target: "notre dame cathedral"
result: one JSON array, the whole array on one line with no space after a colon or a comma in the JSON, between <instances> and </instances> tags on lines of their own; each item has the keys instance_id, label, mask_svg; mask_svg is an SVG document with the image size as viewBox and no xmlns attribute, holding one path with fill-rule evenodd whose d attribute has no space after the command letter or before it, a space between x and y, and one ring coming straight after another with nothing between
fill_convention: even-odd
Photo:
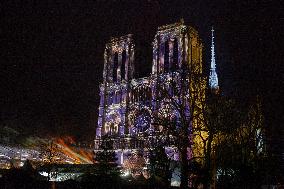
<instances>
[{"instance_id":1,"label":"notre dame cathedral","mask_svg":"<svg viewBox=\"0 0 284 189\"><path fill-rule=\"evenodd\" d=\"M161 84L165 83L169 80L179 80L178 72L184 68L184 64L192 65L189 67L202 75L202 56L203 46L197 31L193 28L185 25L183 21L174 24L159 27L152 44L153 48L152 73L147 77L141 78L134 78L135 47L133 39L131 34L116 38L111 38L105 47L104 56L104 60L103 81L100 85L100 99L98 123L96 130L95 151L100 150L102 140L104 136L113 141L112 148L116 151L119 165L123 165L129 154L136 150L144 148L149 138L155 136L156 132L161 131L161 129L155 122L156 112L164 108L166 99L160 97L164 95L159 94L158 89ZM215 68L215 60L213 36L213 28L212 30L211 65L209 80L209 87L218 89L218 80ZM173 145L168 145L165 149L167 153L173 154L172 159L178 158ZM177 112L173 111L169 113L171 117L178 117ZM185 86L191 87L190 81L185 80L182 82L188 82ZM205 91L204 92L197 98L203 98ZM188 125L189 129L194 123ZM170 93L174 96L174 92Z\"/></svg>"}]
</instances>

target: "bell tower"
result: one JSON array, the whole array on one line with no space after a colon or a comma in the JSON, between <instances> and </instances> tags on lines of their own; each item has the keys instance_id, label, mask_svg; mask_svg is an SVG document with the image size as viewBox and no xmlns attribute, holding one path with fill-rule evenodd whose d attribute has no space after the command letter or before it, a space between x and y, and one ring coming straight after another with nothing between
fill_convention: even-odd
<instances>
[{"instance_id":1,"label":"bell tower","mask_svg":"<svg viewBox=\"0 0 284 189\"><path fill-rule=\"evenodd\" d=\"M184 57L183 58L183 54L184 48L183 48L185 41L184 42L186 27L183 20L179 22L174 24L168 25L163 26L158 28L158 31L156 35L152 44L153 46L153 55L152 74L154 75L171 72L175 71L180 68Z\"/></svg>"},{"instance_id":2,"label":"bell tower","mask_svg":"<svg viewBox=\"0 0 284 189\"><path fill-rule=\"evenodd\" d=\"M125 120L126 104L128 101L128 87L127 83L133 78L134 70L134 44L132 34L128 34L117 38L111 38L109 42L106 45L104 53L104 59L103 82L100 86L100 101L98 122L98 126L96 130L96 136L100 137L105 134L124 134Z\"/></svg>"},{"instance_id":3,"label":"bell tower","mask_svg":"<svg viewBox=\"0 0 284 189\"><path fill-rule=\"evenodd\" d=\"M134 45L133 41L132 34L130 34L117 38L111 38L109 43L106 44L104 56L104 73L103 71L104 82L111 83L119 83L123 81L127 81L133 78L134 68L134 63L133 65L134 57Z\"/></svg>"}]
</instances>

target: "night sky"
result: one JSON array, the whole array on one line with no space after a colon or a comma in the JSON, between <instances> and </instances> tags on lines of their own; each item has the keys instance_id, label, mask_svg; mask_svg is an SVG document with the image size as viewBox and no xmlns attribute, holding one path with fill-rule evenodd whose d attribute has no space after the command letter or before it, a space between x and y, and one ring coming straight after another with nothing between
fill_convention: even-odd
<instances>
[{"instance_id":1,"label":"night sky","mask_svg":"<svg viewBox=\"0 0 284 189\"><path fill-rule=\"evenodd\" d=\"M172 1L162 0L158 1L150 0L89 0L31 1L10 1L0 4L0 59L1 63L0 76L0 127L7 125L30 135L46 136L71 135L76 137L80 140L89 140L94 139L98 113L99 84L102 80L103 58L104 45L110 37L133 33L135 37L136 49L135 60L136 72L137 77L150 75L152 50L151 44L158 26L176 22L183 18L187 24L197 29L204 44L204 63L207 67L210 63L210 55L211 25L215 27L216 58L221 90L226 95L233 95L247 103L258 94L262 97L266 125L279 134L282 127L284 70L283 65L283 53L280 48L283 37L283 6L277 1L270 0L262 1L250 0L244 1L220 0L216 1L208 0L203 1L197 0Z\"/></svg>"}]
</instances>

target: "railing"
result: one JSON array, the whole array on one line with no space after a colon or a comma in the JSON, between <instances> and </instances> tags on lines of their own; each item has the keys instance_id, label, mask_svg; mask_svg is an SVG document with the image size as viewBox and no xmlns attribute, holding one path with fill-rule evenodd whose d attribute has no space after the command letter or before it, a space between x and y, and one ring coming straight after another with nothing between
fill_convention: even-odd
<instances>
[{"instance_id":1,"label":"railing","mask_svg":"<svg viewBox=\"0 0 284 189\"><path fill-rule=\"evenodd\" d=\"M160 145L167 146L174 146L177 144L175 139L171 136L166 136L161 134L149 135L139 135L135 136L127 136L129 135L121 136L110 136L103 139L101 138L95 139L94 144L95 142L94 148L95 152L97 150L101 150L102 148L101 147L103 142L108 142L109 147L114 150L118 150L118 149L122 150L127 149L135 149L152 148Z\"/></svg>"}]
</instances>

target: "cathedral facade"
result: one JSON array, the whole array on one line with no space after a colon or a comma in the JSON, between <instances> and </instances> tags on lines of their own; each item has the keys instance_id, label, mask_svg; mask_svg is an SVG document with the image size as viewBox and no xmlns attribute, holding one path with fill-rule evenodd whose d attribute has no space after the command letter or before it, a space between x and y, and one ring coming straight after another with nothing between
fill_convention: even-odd
<instances>
[{"instance_id":1,"label":"cathedral facade","mask_svg":"<svg viewBox=\"0 0 284 189\"><path fill-rule=\"evenodd\" d=\"M131 151L146 148L147 141L158 133L163 130L156 120L158 113L169 116L171 120L180 118L179 113L173 110L166 112L167 98L178 98L170 88L166 88L172 96L167 97L159 92L159 88L169 81L174 81L177 83L186 82L186 95L190 95L189 90L192 85L193 80L181 80L180 71L186 67L201 75L203 71L202 64L202 56L203 46L197 31L193 28L186 25L182 21L174 24L159 27L152 44L153 48L152 73L147 77L141 78L134 78L135 62L135 45L131 34L116 38L112 38L105 46L104 57L103 81L100 85L100 99L98 123L96 130L95 151L100 149L103 138L107 136L107 138L113 141L112 146L117 153L119 165L123 165L128 156ZM174 148L174 145L168 144L166 148L167 153L172 153L174 159L178 157ZM205 90L201 90L197 98L201 99L205 97ZM214 67L210 71L210 75L217 77L215 70L215 60ZM185 111L189 118L193 113L189 109ZM204 88L204 81L197 84L199 88ZM194 120L188 123L189 130L193 126ZM214 87L218 86L218 80L210 78L214 81ZM187 106L190 106L189 101Z\"/></svg>"}]
</instances>

